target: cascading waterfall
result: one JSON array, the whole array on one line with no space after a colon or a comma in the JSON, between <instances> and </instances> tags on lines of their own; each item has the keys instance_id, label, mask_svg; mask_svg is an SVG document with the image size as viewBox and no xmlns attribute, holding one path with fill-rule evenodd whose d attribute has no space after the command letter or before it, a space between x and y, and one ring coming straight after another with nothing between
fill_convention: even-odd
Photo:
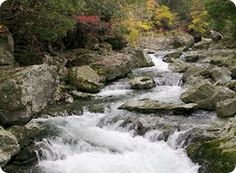
<instances>
[{"instance_id":1,"label":"cascading waterfall","mask_svg":"<svg viewBox=\"0 0 236 173\"><path fill-rule=\"evenodd\" d=\"M197 173L198 166L193 164L187 157L182 149L173 149L165 141L159 141L153 142L147 137L133 136L132 132L119 130L117 124L109 125L101 127L96 126L97 124L107 114L98 114L86 112L80 117L76 116L60 118L55 118L47 120L40 120L48 123L57 124L57 128L60 129L60 135L57 137L52 139L48 139L38 143L41 148L38 152L40 162L38 166L42 172L53 173L74 173L78 172L89 173L108 173L112 172L117 173L154 173L158 172L165 173L172 173L173 171L176 173ZM153 134L159 134L159 132Z\"/></svg>"},{"instance_id":2,"label":"cascading waterfall","mask_svg":"<svg viewBox=\"0 0 236 173\"><path fill-rule=\"evenodd\" d=\"M107 102L108 107L104 113L93 113L86 111L81 116L57 117L46 119L38 119L37 121L52 128L58 133L52 137L48 137L41 141L36 143L38 148L37 152L39 163L34 169L41 173L123 173L197 173L199 166L192 163L183 149L179 146L178 135L179 132L173 133L166 142L162 140L163 132L157 129L146 132L144 136L135 135L135 127L131 122L124 125L124 121L121 117L125 117L129 114L125 111L116 109L122 103L122 99L113 103ZM173 74L168 68L168 64L163 61L164 53L159 56L155 55L150 55L155 65L154 67L140 69L134 70L133 74L137 76L151 71L155 79L157 73L162 75L167 82L148 91L142 92L136 92L128 96L132 99L137 99L148 98L168 102L180 102L179 97L183 90L180 85L181 75L177 74L172 78L167 76ZM112 96L117 97L135 92L130 89L127 79L123 79L109 85L102 90L97 96L106 98ZM115 121L108 121L112 119L118 119Z\"/></svg>"}]
</instances>

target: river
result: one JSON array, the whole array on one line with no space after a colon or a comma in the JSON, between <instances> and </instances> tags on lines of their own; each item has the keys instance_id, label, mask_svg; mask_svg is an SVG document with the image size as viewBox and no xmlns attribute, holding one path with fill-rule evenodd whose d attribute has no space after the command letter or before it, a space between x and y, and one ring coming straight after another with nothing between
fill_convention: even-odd
<instances>
[{"instance_id":1,"label":"river","mask_svg":"<svg viewBox=\"0 0 236 173\"><path fill-rule=\"evenodd\" d=\"M52 128L56 131L54 135L47 137L41 141L35 142L38 147L37 153L39 162L33 169L33 172L48 173L198 173L199 165L193 163L187 156L185 149L187 139L192 130L196 128L203 128L217 119L215 113L210 113L202 111L195 112L190 116L171 116L167 114L161 116L154 114L131 113L124 110L119 110L118 107L127 99L135 100L148 98L165 102L181 102L180 96L184 89L181 84L182 74L174 73L169 69L169 65L163 61L164 53L160 52L155 54L150 55L155 66L151 67L136 69L129 75L133 77L138 76L148 76L153 77L156 83L156 87L152 89L143 91L132 90L129 85L128 78L121 79L114 82L105 87L101 92L97 94L96 98L101 100L104 110L99 112L91 112L85 105L83 113L76 115L37 119L38 122ZM145 123L152 126L142 134L138 131L137 122L135 125L135 120ZM165 135L166 126L173 125L168 135ZM159 125L164 123L164 127Z\"/></svg>"}]
</instances>

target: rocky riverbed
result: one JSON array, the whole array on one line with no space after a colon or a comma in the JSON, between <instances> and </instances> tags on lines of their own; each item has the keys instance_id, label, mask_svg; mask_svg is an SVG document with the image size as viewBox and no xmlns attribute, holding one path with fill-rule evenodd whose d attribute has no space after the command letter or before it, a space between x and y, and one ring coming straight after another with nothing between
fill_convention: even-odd
<instances>
[{"instance_id":1,"label":"rocky riverbed","mask_svg":"<svg viewBox=\"0 0 236 173\"><path fill-rule=\"evenodd\" d=\"M40 173L71 173L75 172L92 173L96 172L107 173L112 171L118 173L130 172L141 173L168 172L183 173L229 173L234 170L236 163L236 128L235 124L236 104L236 50L233 44L228 45L223 41L215 42L211 40L204 40L195 44L193 38L189 35L184 33L158 38L143 38L137 48L125 48L119 51L112 51L109 44L103 44L96 50L77 49L53 57L46 55L43 64L24 67L20 67L12 60L13 42L10 34L6 32L0 60L0 165L7 173L27 173L31 172ZM6 62L7 58L12 62Z\"/></svg>"}]
</instances>

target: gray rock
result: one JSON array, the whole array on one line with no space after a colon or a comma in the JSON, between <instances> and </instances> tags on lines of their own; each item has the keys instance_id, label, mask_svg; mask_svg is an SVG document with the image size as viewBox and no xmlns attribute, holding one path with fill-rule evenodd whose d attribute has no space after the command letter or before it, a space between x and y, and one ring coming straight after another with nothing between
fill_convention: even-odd
<instances>
[{"instance_id":1,"label":"gray rock","mask_svg":"<svg viewBox=\"0 0 236 173\"><path fill-rule=\"evenodd\" d=\"M28 146L33 140L37 138L37 137L40 133L42 129L37 123L34 122L30 122L23 126L20 126L16 125L9 128L8 131L12 133L16 138L18 142L19 143L21 148Z\"/></svg>"},{"instance_id":2,"label":"gray rock","mask_svg":"<svg viewBox=\"0 0 236 173\"><path fill-rule=\"evenodd\" d=\"M102 78L97 74L97 72L90 67L88 66L76 66L78 67L73 67L69 69L68 78L71 84L75 85L76 86L78 90L94 93L99 92L103 86L103 85L101 82Z\"/></svg>"},{"instance_id":3,"label":"gray rock","mask_svg":"<svg viewBox=\"0 0 236 173\"><path fill-rule=\"evenodd\" d=\"M190 66L191 68L191 64L185 62L179 59L173 59L175 60L171 60L173 61L170 65L170 69L175 72L181 73L186 71Z\"/></svg>"},{"instance_id":4,"label":"gray rock","mask_svg":"<svg viewBox=\"0 0 236 173\"><path fill-rule=\"evenodd\" d=\"M182 50L176 49L173 51L168 52L165 56L165 58L176 58L174 59L180 58L181 54L182 54Z\"/></svg>"},{"instance_id":5,"label":"gray rock","mask_svg":"<svg viewBox=\"0 0 236 173\"><path fill-rule=\"evenodd\" d=\"M186 114L190 113L197 108L197 104L192 103L188 104L178 103L167 103L154 100L146 99L148 100L137 100L139 101L132 100L125 102L121 107L120 105L119 109L125 109L130 111L146 113L158 113L173 112L173 114Z\"/></svg>"},{"instance_id":6,"label":"gray rock","mask_svg":"<svg viewBox=\"0 0 236 173\"><path fill-rule=\"evenodd\" d=\"M228 68L220 67L217 67L213 68L210 72L211 78L216 82L221 84L225 84L230 81L232 80L231 73L229 69Z\"/></svg>"},{"instance_id":7,"label":"gray rock","mask_svg":"<svg viewBox=\"0 0 236 173\"><path fill-rule=\"evenodd\" d=\"M142 37L140 38L137 46L143 48L143 49L158 50L164 50L181 47L185 47L186 50L194 45L194 38L190 35L186 33L182 32L175 32L177 33L169 34L160 34L156 36L150 36Z\"/></svg>"},{"instance_id":8,"label":"gray rock","mask_svg":"<svg viewBox=\"0 0 236 173\"><path fill-rule=\"evenodd\" d=\"M97 61L90 64L90 67L96 71L98 75L104 79L106 81L110 81L119 78L123 77L127 74L134 68L133 65L134 65L133 62L134 62L131 56L124 53L111 53L111 54L104 56L100 59Z\"/></svg>"},{"instance_id":9,"label":"gray rock","mask_svg":"<svg viewBox=\"0 0 236 173\"><path fill-rule=\"evenodd\" d=\"M192 77L198 77L206 74L206 69L204 67L198 66L192 65L194 66L189 67L186 71L183 76L183 80L186 82L188 82L188 80Z\"/></svg>"},{"instance_id":10,"label":"gray rock","mask_svg":"<svg viewBox=\"0 0 236 173\"><path fill-rule=\"evenodd\" d=\"M153 79L149 77L137 77L133 79L131 79L129 83L130 83L132 89L150 89L154 87L155 87L155 83Z\"/></svg>"},{"instance_id":11,"label":"gray rock","mask_svg":"<svg viewBox=\"0 0 236 173\"><path fill-rule=\"evenodd\" d=\"M5 72L0 75L0 124L5 125L10 125L23 124L30 120L34 114L39 112L46 107L47 103L50 101L52 94L56 88L58 80L56 69L54 66L49 66L44 64L42 65L37 65L25 68L19 68L10 70Z\"/></svg>"},{"instance_id":12,"label":"gray rock","mask_svg":"<svg viewBox=\"0 0 236 173\"><path fill-rule=\"evenodd\" d=\"M134 68L149 67L154 65L150 57L147 52L142 49L136 49L132 50L131 60L134 67Z\"/></svg>"},{"instance_id":13,"label":"gray rock","mask_svg":"<svg viewBox=\"0 0 236 173\"><path fill-rule=\"evenodd\" d=\"M225 37L220 33L216 31L212 30L210 31L210 35L213 41L218 41L223 39Z\"/></svg>"},{"instance_id":14,"label":"gray rock","mask_svg":"<svg viewBox=\"0 0 236 173\"><path fill-rule=\"evenodd\" d=\"M230 68L231 70L233 80L234 79L236 79L236 65L235 65Z\"/></svg>"},{"instance_id":15,"label":"gray rock","mask_svg":"<svg viewBox=\"0 0 236 173\"><path fill-rule=\"evenodd\" d=\"M11 132L4 130L1 126L0 128L0 167L6 165L9 160L20 151L20 147L16 138Z\"/></svg>"},{"instance_id":16,"label":"gray rock","mask_svg":"<svg viewBox=\"0 0 236 173\"><path fill-rule=\"evenodd\" d=\"M236 92L236 80L232 80L227 83L227 87L228 87L232 90Z\"/></svg>"},{"instance_id":17,"label":"gray rock","mask_svg":"<svg viewBox=\"0 0 236 173\"><path fill-rule=\"evenodd\" d=\"M218 102L216 107L217 115L218 116L222 118L224 118L231 117L236 115L236 98L232 98L234 99L230 99L224 100L220 102Z\"/></svg>"},{"instance_id":18,"label":"gray rock","mask_svg":"<svg viewBox=\"0 0 236 173\"><path fill-rule=\"evenodd\" d=\"M215 110L217 102L234 97L235 93L231 90L229 88L223 87L219 87L213 86L208 82L205 81L195 86L191 87L185 92L181 95L182 102L183 101L187 103L197 103L199 107L200 108L208 110Z\"/></svg>"}]
</instances>

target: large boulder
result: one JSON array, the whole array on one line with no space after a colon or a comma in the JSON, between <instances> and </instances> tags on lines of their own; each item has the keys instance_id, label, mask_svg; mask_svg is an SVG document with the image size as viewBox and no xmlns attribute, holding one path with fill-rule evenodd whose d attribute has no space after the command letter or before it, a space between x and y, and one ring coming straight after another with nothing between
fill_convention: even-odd
<instances>
[{"instance_id":1,"label":"large boulder","mask_svg":"<svg viewBox=\"0 0 236 173\"><path fill-rule=\"evenodd\" d=\"M69 69L68 76L69 81L76 86L78 90L94 93L99 92L103 86L103 85L101 82L102 78L97 74L97 72L90 67L88 66L76 66L78 67L73 67Z\"/></svg>"},{"instance_id":2,"label":"large boulder","mask_svg":"<svg viewBox=\"0 0 236 173\"><path fill-rule=\"evenodd\" d=\"M134 49L129 53L131 53L131 57L132 65L134 68L138 68L145 67L154 66L153 62L152 62L151 58L148 54L147 52L142 49Z\"/></svg>"},{"instance_id":3,"label":"large boulder","mask_svg":"<svg viewBox=\"0 0 236 173\"><path fill-rule=\"evenodd\" d=\"M3 66L12 66L14 63L13 51L14 49L14 43L13 38L9 31L5 27L0 25L0 67Z\"/></svg>"},{"instance_id":4,"label":"large boulder","mask_svg":"<svg viewBox=\"0 0 236 173\"><path fill-rule=\"evenodd\" d=\"M184 48L187 49L191 48L194 44L195 41L194 40L193 36L190 35L186 33L178 33L177 36L175 36L173 40L173 44L174 48L182 47L186 47Z\"/></svg>"},{"instance_id":5,"label":"large boulder","mask_svg":"<svg viewBox=\"0 0 236 173\"><path fill-rule=\"evenodd\" d=\"M229 69L224 67L216 67L214 68L210 71L210 73L211 77L214 81L219 83L221 84L225 84L230 81L232 80L231 73Z\"/></svg>"},{"instance_id":6,"label":"large boulder","mask_svg":"<svg viewBox=\"0 0 236 173\"><path fill-rule=\"evenodd\" d=\"M132 89L150 89L154 87L155 87L155 83L153 79L149 77L137 77L135 78L130 80L129 82L130 84Z\"/></svg>"},{"instance_id":7,"label":"large boulder","mask_svg":"<svg viewBox=\"0 0 236 173\"><path fill-rule=\"evenodd\" d=\"M234 97L235 93L235 92L225 87L219 87L213 86L208 82L205 81L195 86L191 87L185 92L181 95L182 102L183 101L187 103L197 103L200 108L208 110L215 110L216 108L217 102L228 99Z\"/></svg>"},{"instance_id":8,"label":"large boulder","mask_svg":"<svg viewBox=\"0 0 236 173\"><path fill-rule=\"evenodd\" d=\"M96 61L91 64L90 63L90 67L96 71L98 75L102 77L105 81L109 81L114 80L114 79L123 77L131 71L133 67L133 62L131 56L127 55L123 53L113 53L102 57L102 58L97 61Z\"/></svg>"},{"instance_id":9,"label":"large boulder","mask_svg":"<svg viewBox=\"0 0 236 173\"><path fill-rule=\"evenodd\" d=\"M192 66L187 69L183 76L183 80L185 84L192 86L194 86L196 83L199 84L199 82L205 80L209 75L208 68L205 67L192 65Z\"/></svg>"},{"instance_id":10,"label":"large boulder","mask_svg":"<svg viewBox=\"0 0 236 173\"><path fill-rule=\"evenodd\" d=\"M231 117L231 116L235 116L236 114L236 98L234 98L232 99L223 100L223 101L217 103L216 110L217 112L217 116L224 118Z\"/></svg>"},{"instance_id":11,"label":"large boulder","mask_svg":"<svg viewBox=\"0 0 236 173\"><path fill-rule=\"evenodd\" d=\"M192 142L187 148L187 153L190 158L196 163L197 163L201 166L199 169L199 173L227 173L231 172L235 169L236 157L236 142L235 138L236 128L236 120L235 118L231 120L226 123L228 124L218 127L207 130L212 132L210 133L216 133L215 135L211 135L210 137L205 135L199 136L192 140ZM205 134L207 133L202 133Z\"/></svg>"},{"instance_id":12,"label":"large boulder","mask_svg":"<svg viewBox=\"0 0 236 173\"><path fill-rule=\"evenodd\" d=\"M7 71L0 74L0 125L8 125L23 124L30 120L34 114L39 112L46 107L50 99L52 94L56 88L58 80L57 69L53 66L49 66L45 64L41 65L37 65L25 68L19 68Z\"/></svg>"},{"instance_id":13,"label":"large boulder","mask_svg":"<svg viewBox=\"0 0 236 173\"><path fill-rule=\"evenodd\" d=\"M194 38L190 35L188 33L180 32L175 32L177 33L173 33L159 34L154 36L150 36L142 37L140 38L137 46L142 48L145 49L153 50L157 51L158 50L178 48L181 47L187 49L193 46L194 44Z\"/></svg>"},{"instance_id":14,"label":"large boulder","mask_svg":"<svg viewBox=\"0 0 236 173\"><path fill-rule=\"evenodd\" d=\"M8 161L15 155L20 151L20 147L16 138L11 132L4 130L1 126L0 129L0 167L5 166Z\"/></svg>"},{"instance_id":15,"label":"large boulder","mask_svg":"<svg viewBox=\"0 0 236 173\"><path fill-rule=\"evenodd\" d=\"M167 103L154 100L146 99L148 100L131 100L126 102L118 108L121 109L125 109L129 111L139 112L146 113L162 113L171 112L174 114L188 114L190 113L197 108L197 104L192 103L188 104L178 103Z\"/></svg>"}]
</instances>

